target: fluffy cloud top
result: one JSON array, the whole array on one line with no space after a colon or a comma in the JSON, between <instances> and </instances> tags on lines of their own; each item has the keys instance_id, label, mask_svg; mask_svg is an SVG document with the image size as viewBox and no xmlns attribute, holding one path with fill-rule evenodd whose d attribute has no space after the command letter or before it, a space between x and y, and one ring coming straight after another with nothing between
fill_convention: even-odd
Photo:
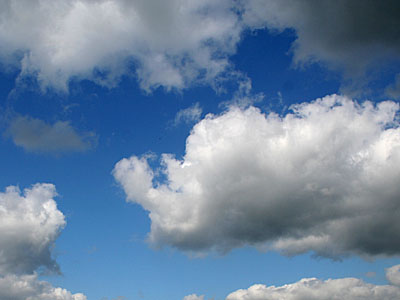
<instances>
[{"instance_id":1,"label":"fluffy cloud top","mask_svg":"<svg viewBox=\"0 0 400 300\"><path fill-rule=\"evenodd\" d=\"M0 298L3 300L86 300L87 298L82 293L72 294L67 290L60 288L55 288L48 283L43 281L39 281L36 274L31 275L23 275L21 276L11 275L0 277Z\"/></svg>"},{"instance_id":2,"label":"fluffy cloud top","mask_svg":"<svg viewBox=\"0 0 400 300\"><path fill-rule=\"evenodd\" d=\"M354 278L330 279L324 281L314 278L307 278L294 283L278 287L272 286L267 286L260 284L254 285L247 289L242 289L234 292L227 296L226 300L314 300L333 300L337 299L356 300L392 300L399 299L400 295L400 288L388 285L375 285L366 283L359 279Z\"/></svg>"},{"instance_id":3,"label":"fluffy cloud top","mask_svg":"<svg viewBox=\"0 0 400 300\"><path fill-rule=\"evenodd\" d=\"M62 121L58 121L53 124L49 124L39 119L19 116L11 121L5 135L10 136L15 144L22 147L27 151L40 152L50 152L57 153L71 151L85 151L92 147L96 144L96 137L94 133L88 132L81 134L77 133L73 127L68 122Z\"/></svg>"},{"instance_id":4,"label":"fluffy cloud top","mask_svg":"<svg viewBox=\"0 0 400 300\"><path fill-rule=\"evenodd\" d=\"M209 115L195 126L186 142L186 153L181 161L165 153L162 157L162 171L167 179L159 183L145 157L133 156L122 160L116 164L113 173L127 195L127 200L139 204L148 211L152 222L149 240L156 246L169 245L188 251L202 251L215 248L224 251L247 244L267 246L291 255L311 251L324 256L334 256L346 254L377 255L398 255L400 251L400 187L398 183L400 178L400 131L396 117L399 108L398 104L388 101L375 105L369 102L359 104L345 97L334 95L308 103L300 104L292 107L293 112L281 117L272 113L266 116L256 108L241 109L233 107L221 115Z\"/></svg>"},{"instance_id":5,"label":"fluffy cloud top","mask_svg":"<svg viewBox=\"0 0 400 300\"><path fill-rule=\"evenodd\" d=\"M52 198L57 195L53 184L35 184L30 189L25 189L23 195L16 186L9 186L4 193L0 193L0 275L10 274L24 274L33 273L38 267L43 266L51 270L58 271L58 266L51 256L51 249L60 231L65 225L64 215L57 208L56 203Z\"/></svg>"},{"instance_id":6,"label":"fluffy cloud top","mask_svg":"<svg viewBox=\"0 0 400 300\"><path fill-rule=\"evenodd\" d=\"M387 269L386 272L386 276L390 283L394 285L400 286L400 265L396 265L392 267Z\"/></svg>"},{"instance_id":7,"label":"fluffy cloud top","mask_svg":"<svg viewBox=\"0 0 400 300\"><path fill-rule=\"evenodd\" d=\"M61 89L66 89L70 78L86 78L107 86L114 86L121 75L130 73L128 65L136 64L136 73L143 89L161 86L180 89L194 81L210 81L228 67L227 55L233 52L241 31L237 24L238 18L232 7L231 1L225 0L221 1L143 0L128 1L122 0L33 0L14 1L10 0L1 0L0 5L0 55L7 64L13 63L16 67L21 69L21 75L35 75L43 87L51 86Z\"/></svg>"},{"instance_id":8,"label":"fluffy cloud top","mask_svg":"<svg viewBox=\"0 0 400 300\"><path fill-rule=\"evenodd\" d=\"M83 294L72 294L65 289L52 287L49 283L38 280L35 270L40 267L44 267L52 271L59 271L59 267L52 257L51 252L54 243L65 223L64 215L57 208L56 202L52 199L57 195L53 184L35 184L30 188L25 189L22 195L16 186L9 186L4 193L0 193L0 299L5 300L87 300Z\"/></svg>"}]
</instances>

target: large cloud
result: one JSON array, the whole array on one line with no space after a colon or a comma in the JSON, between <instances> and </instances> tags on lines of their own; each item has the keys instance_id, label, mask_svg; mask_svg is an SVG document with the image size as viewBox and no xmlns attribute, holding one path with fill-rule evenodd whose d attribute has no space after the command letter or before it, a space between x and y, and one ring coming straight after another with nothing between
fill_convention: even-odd
<instances>
[{"instance_id":1,"label":"large cloud","mask_svg":"<svg viewBox=\"0 0 400 300\"><path fill-rule=\"evenodd\" d=\"M6 131L6 135L10 136L16 145L23 147L26 151L41 152L47 152L58 153L70 151L84 151L94 146L97 142L97 136L92 132L79 133L66 121L58 121L53 124L49 124L39 119L19 116L15 118L11 121L7 130Z\"/></svg>"},{"instance_id":2,"label":"large cloud","mask_svg":"<svg viewBox=\"0 0 400 300\"><path fill-rule=\"evenodd\" d=\"M74 294L64 289L60 288L56 288L52 286L48 283L43 281L39 281L36 274L31 275L20 275L22 276L11 275L0 277L0 299L5 300L86 300L86 296L80 293Z\"/></svg>"},{"instance_id":3,"label":"large cloud","mask_svg":"<svg viewBox=\"0 0 400 300\"><path fill-rule=\"evenodd\" d=\"M376 285L367 283L360 279L354 278L344 278L323 280L315 278L304 278L294 283L281 286L267 286L263 284L256 284L246 289L240 289L229 294L225 300L336 300L340 300L344 299L349 300L395 300L400 298L400 287L396 286L397 283L390 281L394 273L398 280L398 272L400 265L396 265L386 270L386 275L392 285ZM192 294L183 298L183 300L192 299L204 299L204 296L199 296Z\"/></svg>"},{"instance_id":4,"label":"large cloud","mask_svg":"<svg viewBox=\"0 0 400 300\"><path fill-rule=\"evenodd\" d=\"M50 184L37 184L31 187L33 188L25 189L22 195L19 189L14 186L7 187L5 193L0 193L0 275L12 273L22 274L31 273L39 267L44 266L51 270L58 271L58 266L51 256L51 249L60 231L65 225L64 215L57 209L56 202L52 199L56 194L54 185Z\"/></svg>"},{"instance_id":5,"label":"large cloud","mask_svg":"<svg viewBox=\"0 0 400 300\"><path fill-rule=\"evenodd\" d=\"M290 27L295 30L297 38L292 48L294 55L294 60L297 65L309 62L322 62L335 69L345 70L347 74L355 78L361 76L370 68L380 69L382 61L390 62L394 60L399 61L400 57L400 41L398 29L400 25L400 3L396 0L379 1L369 0L362 1L354 0L321 1L305 0L274 0L270 1L258 0L242 1L245 8L243 18L245 23L252 27L260 28L267 27L271 29L283 30Z\"/></svg>"},{"instance_id":6,"label":"large cloud","mask_svg":"<svg viewBox=\"0 0 400 300\"><path fill-rule=\"evenodd\" d=\"M233 3L229 0L218 1L146 0L127 1L123 0L32 0L15 1L11 0L1 0L0 5L0 54L6 64L12 64L21 69L21 75L35 75L43 87L52 86L61 89L66 89L70 78L90 79L108 86L114 86L122 74L129 74L129 65L136 64L136 73L143 89L148 89L162 85L167 88L183 88L194 81L208 82L225 70L228 65L227 55L234 51L241 31L237 15L232 9Z\"/></svg>"},{"instance_id":7,"label":"large cloud","mask_svg":"<svg viewBox=\"0 0 400 300\"><path fill-rule=\"evenodd\" d=\"M227 296L226 300L312 300L344 299L349 300L394 300L400 298L400 288L388 285L375 285L366 283L359 279L353 278L331 279L324 281L314 278L306 278L295 283L277 287L273 286L267 286L260 284L254 285L247 289L242 289L232 293Z\"/></svg>"},{"instance_id":8,"label":"large cloud","mask_svg":"<svg viewBox=\"0 0 400 300\"><path fill-rule=\"evenodd\" d=\"M336 69L343 69L353 76L363 74L367 67L380 66L381 59L389 58L399 61L400 44L397 29L400 25L399 4L397 0L379 1L368 0L364 1L350 0L329 1L261 0L238 1L234 0L207 1L117 0L0 0L0 56L4 66L13 66L21 70L21 77L34 75L44 89L50 86L66 90L71 79L88 79L107 86L114 86L121 76L135 72L142 88L149 90L161 86L182 89L193 83L215 83L214 79L230 68L229 56L235 53L240 37L247 29L264 28L281 30L292 27L298 37L293 46L295 63L314 61L323 62Z\"/></svg>"},{"instance_id":9,"label":"large cloud","mask_svg":"<svg viewBox=\"0 0 400 300\"><path fill-rule=\"evenodd\" d=\"M272 113L266 116L256 108L241 109L233 107L221 115L209 115L195 126L186 142L186 153L181 161L165 153L162 157L164 181L159 182L145 157L133 156L122 160L116 164L113 173L127 195L127 200L139 204L150 213L151 223L150 241L157 246L168 245L189 251L202 251L214 248L224 251L247 244L266 246L290 254L304 253L311 250L320 255L331 256L354 253L369 255L398 255L400 251L400 168L400 130L395 115L399 108L398 104L388 101L374 105L369 102L358 104L345 97L333 95L315 101L294 106L293 112L281 117Z\"/></svg>"}]
</instances>

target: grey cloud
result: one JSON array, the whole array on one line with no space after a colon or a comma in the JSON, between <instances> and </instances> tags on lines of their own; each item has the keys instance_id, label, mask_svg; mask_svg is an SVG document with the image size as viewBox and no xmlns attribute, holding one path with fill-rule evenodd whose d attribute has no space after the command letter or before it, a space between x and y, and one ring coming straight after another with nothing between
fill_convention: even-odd
<instances>
[{"instance_id":1,"label":"grey cloud","mask_svg":"<svg viewBox=\"0 0 400 300\"><path fill-rule=\"evenodd\" d=\"M43 266L53 271L58 271L58 266L51 256L51 249L60 231L65 225L64 215L57 208L56 203L52 198L57 195L53 184L36 184L31 187L33 188L25 189L22 195L18 188L13 186L8 187L4 193L0 193L0 275L11 274L31 274L39 267Z\"/></svg>"},{"instance_id":2,"label":"grey cloud","mask_svg":"<svg viewBox=\"0 0 400 300\"><path fill-rule=\"evenodd\" d=\"M85 296L79 293L73 294L65 289L53 287L49 282L39 281L36 271L39 267L55 272L59 272L59 266L53 258L51 251L61 230L66 224L64 216L57 208L57 204L53 199L56 195L55 185L39 183L25 189L22 194L18 187L12 186L7 187L5 192L0 193L0 300L86 300Z\"/></svg>"},{"instance_id":3,"label":"grey cloud","mask_svg":"<svg viewBox=\"0 0 400 300\"><path fill-rule=\"evenodd\" d=\"M56 288L44 281L39 281L36 274L31 275L24 275L18 276L14 275L0 276L0 298L3 300L87 300L86 296L80 293L74 294L62 288Z\"/></svg>"},{"instance_id":4,"label":"grey cloud","mask_svg":"<svg viewBox=\"0 0 400 300\"><path fill-rule=\"evenodd\" d=\"M383 64L394 61L400 61L400 43L400 3L395 0L378 1L370 0L361 1L355 0L322 1L304 0L299 1L293 0L274 0L270 1L258 0L243 1L244 7L244 20L250 27L275 29L279 31L288 28L294 28L297 38L292 47L295 64L301 64L310 62L320 62L334 69L344 70L347 76L360 79L368 69L375 70L380 70Z\"/></svg>"},{"instance_id":5,"label":"grey cloud","mask_svg":"<svg viewBox=\"0 0 400 300\"><path fill-rule=\"evenodd\" d=\"M97 136L92 132L79 133L71 126L69 122L63 121L58 121L53 124L49 124L39 119L19 116L11 121L7 130L6 131L6 136L10 136L15 144L24 148L25 150L35 152L49 152L58 153L76 151L85 151L93 147L97 142Z\"/></svg>"},{"instance_id":6,"label":"grey cloud","mask_svg":"<svg viewBox=\"0 0 400 300\"><path fill-rule=\"evenodd\" d=\"M298 36L292 47L295 65L313 61L322 62L335 69L341 69L358 78L370 67L380 69L382 60L399 60L400 41L398 29L400 25L399 4L396 0L377 1L371 0L360 1L354 0L323 1L301 0L253 0L187 1L137 0L133 1L119 0L82 0L78 1L46 0L24 0L20 1L4 0L0 2L0 60L4 65L20 69L20 79L30 75L37 79L43 90L50 87L66 91L71 80L89 79L103 86L114 87L123 75L136 75L142 88L149 91L161 86L167 89L183 89L195 84L219 85L217 80L233 70L229 57L234 54L244 32L248 29L266 28L279 31L288 28L293 28Z\"/></svg>"},{"instance_id":7,"label":"grey cloud","mask_svg":"<svg viewBox=\"0 0 400 300\"><path fill-rule=\"evenodd\" d=\"M360 1L355 0L323 1L302 0L298 1L290 0L276 1L251 0L246 2L246 7L244 16L245 20L250 26L261 27L265 26L279 29L294 28L298 36L294 46L295 61L300 62L315 59L320 59L330 62L339 63L343 67L355 69L363 68L374 60L388 55L398 59L400 50L400 34L398 30L400 26L400 4L397 0L376 1L372 0Z\"/></svg>"},{"instance_id":8,"label":"grey cloud","mask_svg":"<svg viewBox=\"0 0 400 300\"><path fill-rule=\"evenodd\" d=\"M400 97L400 74L398 75L397 75L393 84L388 86L385 91L388 96L394 99L399 99Z\"/></svg>"},{"instance_id":9,"label":"grey cloud","mask_svg":"<svg viewBox=\"0 0 400 300\"><path fill-rule=\"evenodd\" d=\"M318 255L333 257L354 254L371 256L378 255L398 255L400 251L400 213L399 198L400 130L395 116L399 108L398 104L388 101L374 105L369 102L359 104L345 97L334 95L308 103L300 104L292 107L293 112L281 117L273 113L266 116L254 107L243 109L235 107L218 116L209 115L195 126L186 142L186 153L181 161L166 153L161 158L166 181L154 182L154 173L148 164L146 157L133 156L122 160L114 167L113 174L124 190L128 201L137 203L147 210L152 223L149 239L154 246L168 245L187 251L203 252L212 249L227 251L247 244L277 250L289 255L313 251Z\"/></svg>"}]
</instances>

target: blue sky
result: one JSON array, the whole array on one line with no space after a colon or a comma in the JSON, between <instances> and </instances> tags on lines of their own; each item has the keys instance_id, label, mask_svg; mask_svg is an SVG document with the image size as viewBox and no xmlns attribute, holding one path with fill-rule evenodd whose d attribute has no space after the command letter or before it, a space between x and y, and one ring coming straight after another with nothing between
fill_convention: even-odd
<instances>
[{"instance_id":1,"label":"blue sky","mask_svg":"<svg viewBox=\"0 0 400 300\"><path fill-rule=\"evenodd\" d=\"M400 188L400 132L399 127L400 69L399 4L395 1L263 1L140 1L96 0L46 1L0 1L0 158L0 299L63 300L181 299L186 300L329 299L333 296L344 299L398 299L400 295Z\"/></svg>"}]
</instances>

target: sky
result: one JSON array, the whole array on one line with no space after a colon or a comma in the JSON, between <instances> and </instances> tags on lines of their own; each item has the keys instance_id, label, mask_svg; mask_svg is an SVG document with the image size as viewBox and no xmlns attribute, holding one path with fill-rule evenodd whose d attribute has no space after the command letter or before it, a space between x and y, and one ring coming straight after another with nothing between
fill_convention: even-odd
<instances>
[{"instance_id":1,"label":"sky","mask_svg":"<svg viewBox=\"0 0 400 300\"><path fill-rule=\"evenodd\" d=\"M297 0L131 0L0 0L0 300L155 300L382 299L400 299L400 5L398 1L350 0L327 1Z\"/></svg>"}]
</instances>

